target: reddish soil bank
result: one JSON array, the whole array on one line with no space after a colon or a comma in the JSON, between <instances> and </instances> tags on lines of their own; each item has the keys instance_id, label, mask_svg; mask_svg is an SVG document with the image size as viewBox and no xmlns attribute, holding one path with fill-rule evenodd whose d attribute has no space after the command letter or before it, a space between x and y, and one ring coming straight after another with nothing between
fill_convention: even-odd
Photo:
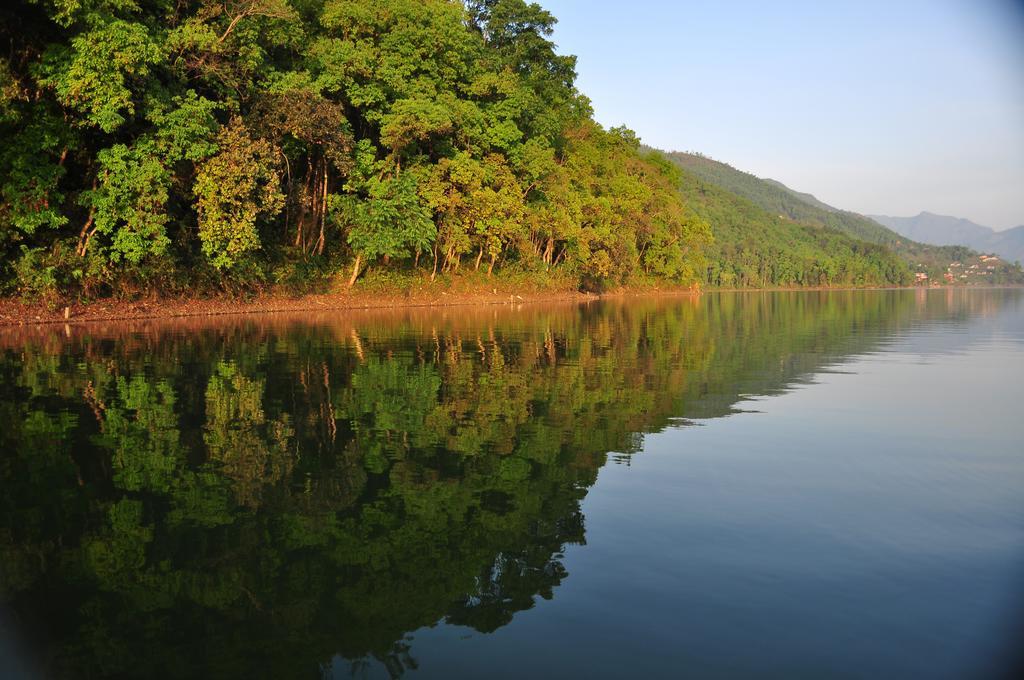
<instances>
[{"instance_id":1,"label":"reddish soil bank","mask_svg":"<svg viewBox=\"0 0 1024 680\"><path fill-rule=\"evenodd\" d=\"M87 303L29 302L15 298L0 298L0 326L21 326L35 324L169 318L281 312L325 311L351 309L374 309L534 303L560 301L581 302L638 295L698 295L695 289L646 287L614 290L600 295L581 292L568 287L536 288L503 282L482 284L462 281L450 286L425 284L401 290L347 290L306 295L266 294L248 298L224 296L185 298L148 298L133 300L103 299ZM707 292L764 292L784 290L815 291L866 290L837 288L776 288L762 289L711 290Z\"/></svg>"},{"instance_id":2,"label":"reddish soil bank","mask_svg":"<svg viewBox=\"0 0 1024 680\"><path fill-rule=\"evenodd\" d=\"M598 296L571 290L521 290L505 287L447 290L425 287L417 290L391 292L348 291L297 296L277 294L263 295L248 299L226 297L212 297L183 299L149 298L130 301L107 299L86 303L73 302L66 306L60 303L34 303L10 298L0 299L0 326L52 323L143 319L277 312L322 311L333 309L399 308L406 307L525 303L557 300L574 301L595 300Z\"/></svg>"}]
</instances>

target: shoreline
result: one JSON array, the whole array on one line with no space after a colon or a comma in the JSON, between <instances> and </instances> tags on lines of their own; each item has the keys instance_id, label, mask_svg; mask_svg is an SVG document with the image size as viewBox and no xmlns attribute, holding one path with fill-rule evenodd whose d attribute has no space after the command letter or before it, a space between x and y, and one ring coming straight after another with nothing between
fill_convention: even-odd
<instances>
[{"instance_id":1,"label":"shoreline","mask_svg":"<svg viewBox=\"0 0 1024 680\"><path fill-rule=\"evenodd\" d=\"M690 296L720 293L817 292L912 290L955 290L1017 288L1021 286L893 287L795 287L694 289L685 287L641 287L616 289L602 293L591 293L565 288L523 290L519 287L497 283L490 286L448 291L428 287L413 291L393 292L354 291L315 293L298 295L264 294L247 300L225 295L196 298L148 298L131 301L109 298L86 303L74 303L67 307L68 317L63 306L52 306L42 302L27 302L14 298L0 298L0 327L34 326L52 324L85 323L262 314L378 309L441 308L460 306L485 306L569 302L579 303L631 297Z\"/></svg>"},{"instance_id":2,"label":"shoreline","mask_svg":"<svg viewBox=\"0 0 1024 680\"><path fill-rule=\"evenodd\" d=\"M585 302L598 300L601 296L568 289L528 290L515 290L504 284L485 289L481 287L447 292L439 288L389 292L369 291L352 291L296 294L273 293L258 295L248 299L223 295L189 298L144 298L132 301L109 298L86 303L73 303L67 307L69 315L65 317L65 306L36 302L27 302L14 298L0 298L0 327L36 326L54 324L73 324L182 318L377 309L396 309L485 305L503 305L548 302Z\"/></svg>"}]
</instances>

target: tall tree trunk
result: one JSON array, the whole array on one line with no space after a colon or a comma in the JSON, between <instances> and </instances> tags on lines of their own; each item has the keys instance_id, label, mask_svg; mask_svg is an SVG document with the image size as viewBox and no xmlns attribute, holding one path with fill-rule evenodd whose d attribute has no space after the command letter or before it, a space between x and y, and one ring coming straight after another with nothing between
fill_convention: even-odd
<instances>
[{"instance_id":1,"label":"tall tree trunk","mask_svg":"<svg viewBox=\"0 0 1024 680\"><path fill-rule=\"evenodd\" d=\"M361 263L361 255L357 253L352 273L350 279L348 283L348 287L351 288L354 284L359 274L360 267Z\"/></svg>"},{"instance_id":2,"label":"tall tree trunk","mask_svg":"<svg viewBox=\"0 0 1024 680\"><path fill-rule=\"evenodd\" d=\"M85 254L88 242L95 230L94 228L92 232L88 231L93 224L95 216L95 206L91 206L87 219L80 232L76 254L82 258ZM92 185L93 192L96 189L98 182L97 178L94 178Z\"/></svg>"},{"instance_id":3,"label":"tall tree trunk","mask_svg":"<svg viewBox=\"0 0 1024 680\"><path fill-rule=\"evenodd\" d=\"M320 223L321 211L321 207L319 198L322 190L321 185L322 181L318 163L314 170L314 174L313 193L311 197L311 201L313 210L313 219L310 230L307 233L303 245L303 252L306 253L310 252L316 248L316 242L310 242L312 237Z\"/></svg>"},{"instance_id":4,"label":"tall tree trunk","mask_svg":"<svg viewBox=\"0 0 1024 680\"><path fill-rule=\"evenodd\" d=\"M98 226L94 226L89 232L86 237L82 244L80 256L84 257L86 253L89 242L98 229Z\"/></svg>"},{"instance_id":5,"label":"tall tree trunk","mask_svg":"<svg viewBox=\"0 0 1024 680\"><path fill-rule=\"evenodd\" d=\"M320 204L320 226L319 237L317 245L317 254L322 256L325 244L325 229L327 202L328 186L328 169L326 159L323 162L323 183Z\"/></svg>"},{"instance_id":6,"label":"tall tree trunk","mask_svg":"<svg viewBox=\"0 0 1024 680\"><path fill-rule=\"evenodd\" d=\"M445 254L444 260L442 266L442 272L446 272L451 270L451 264L453 252L453 247L449 246Z\"/></svg>"},{"instance_id":7,"label":"tall tree trunk","mask_svg":"<svg viewBox=\"0 0 1024 680\"><path fill-rule=\"evenodd\" d=\"M567 248L567 246L563 246L559 254L556 258L552 266L557 266L558 264L562 259L566 252Z\"/></svg>"},{"instance_id":8,"label":"tall tree trunk","mask_svg":"<svg viewBox=\"0 0 1024 680\"><path fill-rule=\"evenodd\" d=\"M76 254L81 257L85 255L88 242L95 230L91 232L89 230L94 221L95 213L95 207L91 208L88 217L80 232L78 244L76 250Z\"/></svg>"},{"instance_id":9,"label":"tall tree trunk","mask_svg":"<svg viewBox=\"0 0 1024 680\"><path fill-rule=\"evenodd\" d=\"M304 234L306 218L308 211L307 205L310 201L312 194L312 182L314 178L314 173L311 159L307 159L307 169L305 185L303 190L300 215L296 222L296 235L294 243L294 247L300 247L304 250Z\"/></svg>"},{"instance_id":10,"label":"tall tree trunk","mask_svg":"<svg viewBox=\"0 0 1024 680\"><path fill-rule=\"evenodd\" d=\"M286 185L287 189L285 193L286 197L284 212L285 214L283 234L286 236L289 229L291 213L291 205L294 192L294 187L288 158L286 154L282 152L281 155L284 161L286 170Z\"/></svg>"},{"instance_id":11,"label":"tall tree trunk","mask_svg":"<svg viewBox=\"0 0 1024 680\"><path fill-rule=\"evenodd\" d=\"M478 255L475 262L474 271L478 271L484 253L484 249L481 244Z\"/></svg>"},{"instance_id":12,"label":"tall tree trunk","mask_svg":"<svg viewBox=\"0 0 1024 680\"><path fill-rule=\"evenodd\" d=\"M496 262L497 256L496 254L492 254L487 273L488 278L490 278Z\"/></svg>"}]
</instances>

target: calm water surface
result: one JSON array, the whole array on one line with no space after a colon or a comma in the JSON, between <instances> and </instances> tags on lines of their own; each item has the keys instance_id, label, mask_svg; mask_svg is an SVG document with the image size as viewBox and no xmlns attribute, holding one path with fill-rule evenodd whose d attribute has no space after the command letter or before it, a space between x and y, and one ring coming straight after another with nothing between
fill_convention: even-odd
<instances>
[{"instance_id":1,"label":"calm water surface","mask_svg":"<svg viewBox=\"0 0 1024 680\"><path fill-rule=\"evenodd\" d=\"M1019 290L719 294L571 306L344 313L126 325L0 329L0 675L7 677L787 677L997 677L1013 672L1024 617L1024 291Z\"/></svg>"}]
</instances>

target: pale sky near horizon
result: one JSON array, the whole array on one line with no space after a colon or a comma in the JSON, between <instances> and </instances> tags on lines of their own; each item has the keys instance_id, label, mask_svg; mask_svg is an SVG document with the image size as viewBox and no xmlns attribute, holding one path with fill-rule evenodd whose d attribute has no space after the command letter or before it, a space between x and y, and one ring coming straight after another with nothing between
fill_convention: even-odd
<instances>
[{"instance_id":1,"label":"pale sky near horizon","mask_svg":"<svg viewBox=\"0 0 1024 680\"><path fill-rule=\"evenodd\" d=\"M1024 224L1024 0L891 0L759 2L755 0L685 1L538 0L559 20L553 37L561 53L578 55L578 88L592 100L597 120L606 126L625 124L637 132L645 143L664 149L697 151L759 176L774 178L837 207L868 214L915 215L921 211L964 217L999 230Z\"/></svg>"}]
</instances>

